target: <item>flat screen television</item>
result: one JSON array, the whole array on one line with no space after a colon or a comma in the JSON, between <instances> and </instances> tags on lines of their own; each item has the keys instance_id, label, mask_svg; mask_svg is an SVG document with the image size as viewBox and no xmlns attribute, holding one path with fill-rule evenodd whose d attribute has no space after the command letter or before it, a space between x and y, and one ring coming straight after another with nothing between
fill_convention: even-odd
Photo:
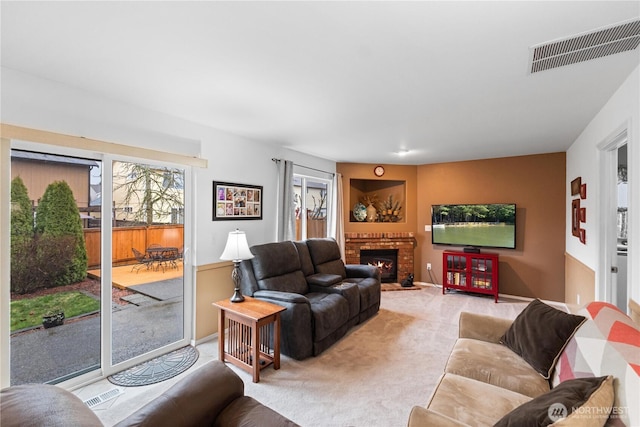
<instances>
[{"instance_id":1,"label":"flat screen television","mask_svg":"<svg viewBox=\"0 0 640 427\"><path fill-rule=\"evenodd\" d=\"M512 203L502 203L498 204L448 204L432 205L432 243L436 245L454 245L472 247L485 247L515 249L516 245L516 205Z\"/></svg>"}]
</instances>

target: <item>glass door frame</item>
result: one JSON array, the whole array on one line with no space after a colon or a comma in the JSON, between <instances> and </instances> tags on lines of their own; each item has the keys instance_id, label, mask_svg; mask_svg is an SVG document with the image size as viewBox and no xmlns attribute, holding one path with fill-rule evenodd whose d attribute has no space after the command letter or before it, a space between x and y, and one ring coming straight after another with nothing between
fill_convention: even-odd
<instances>
[{"instance_id":1,"label":"glass door frame","mask_svg":"<svg viewBox=\"0 0 640 427\"><path fill-rule=\"evenodd\" d=\"M113 154L74 147L68 147L51 143L2 138L0 160L2 167L2 209L0 217L3 239L7 239L10 234L3 231L10 230L10 213L9 209L10 191L10 152L12 148L51 153L58 155L79 157L96 160L102 162L101 256L101 325L100 368L77 376L57 384L64 388L71 389L84 385L186 345L193 341L193 298L194 280L190 254L193 240L193 225L195 218L193 210L194 180L193 166L180 163L172 163L152 158L129 157L119 154ZM184 169L184 206L183 297L183 336L180 340L115 365L111 364L112 338L111 282L112 226L112 166L114 160L130 161ZM0 343L3 350L0 357L0 388L10 386L10 285L10 258L8 241L2 241L3 254L0 264L3 285L0 290L2 297L0 328ZM136 148L136 153L144 153L144 149Z\"/></svg>"},{"instance_id":2,"label":"glass door frame","mask_svg":"<svg viewBox=\"0 0 640 427\"><path fill-rule=\"evenodd\" d=\"M192 340L193 274L192 268L189 268L189 256L193 232L193 216L191 206L193 206L193 174L190 166L176 164L154 160L129 157L118 155L105 154L103 160L102 203L103 207L102 224L102 244L101 261L102 265L109 265L108 273L103 270L101 282L103 311L106 315L102 317L103 342L102 361L103 376L107 376L171 351L188 345ZM116 364L112 364L112 332L111 287L112 278L111 274L112 252L112 215L111 208L106 212L104 206L113 206L113 165L115 161L140 163L184 169L185 175L184 182L184 248L183 289L183 335L182 339L138 356ZM108 171L110 179L105 181L106 170Z\"/></svg>"}]
</instances>

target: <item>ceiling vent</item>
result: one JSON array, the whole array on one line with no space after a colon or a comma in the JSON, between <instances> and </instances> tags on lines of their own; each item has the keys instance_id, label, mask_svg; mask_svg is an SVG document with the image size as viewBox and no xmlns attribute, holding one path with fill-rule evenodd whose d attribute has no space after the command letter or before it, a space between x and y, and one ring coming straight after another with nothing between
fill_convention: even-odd
<instances>
[{"instance_id":1,"label":"ceiling vent","mask_svg":"<svg viewBox=\"0 0 640 427\"><path fill-rule=\"evenodd\" d=\"M604 28L579 35L531 47L530 63L529 72L534 73L619 53L636 49L640 43L640 19Z\"/></svg>"}]
</instances>

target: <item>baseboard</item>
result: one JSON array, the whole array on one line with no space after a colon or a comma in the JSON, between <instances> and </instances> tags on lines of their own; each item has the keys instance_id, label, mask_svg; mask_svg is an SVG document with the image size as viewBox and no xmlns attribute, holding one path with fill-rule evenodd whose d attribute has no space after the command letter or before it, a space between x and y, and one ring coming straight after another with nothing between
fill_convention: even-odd
<instances>
[{"instance_id":1,"label":"baseboard","mask_svg":"<svg viewBox=\"0 0 640 427\"><path fill-rule=\"evenodd\" d=\"M204 337L197 340L191 340L191 345L193 346L197 346L204 343L211 341L212 341L218 338L218 333L216 332L212 334Z\"/></svg>"}]
</instances>

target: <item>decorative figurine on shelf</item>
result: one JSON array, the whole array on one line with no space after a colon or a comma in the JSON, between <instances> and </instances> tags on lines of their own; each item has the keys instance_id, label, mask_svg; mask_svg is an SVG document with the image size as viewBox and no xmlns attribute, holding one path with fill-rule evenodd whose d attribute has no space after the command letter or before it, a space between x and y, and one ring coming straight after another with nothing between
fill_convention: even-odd
<instances>
[{"instance_id":1,"label":"decorative figurine on shelf","mask_svg":"<svg viewBox=\"0 0 640 427\"><path fill-rule=\"evenodd\" d=\"M404 287L413 287L414 285L414 274L412 273L410 273L407 278L402 281L401 286Z\"/></svg>"}]
</instances>

